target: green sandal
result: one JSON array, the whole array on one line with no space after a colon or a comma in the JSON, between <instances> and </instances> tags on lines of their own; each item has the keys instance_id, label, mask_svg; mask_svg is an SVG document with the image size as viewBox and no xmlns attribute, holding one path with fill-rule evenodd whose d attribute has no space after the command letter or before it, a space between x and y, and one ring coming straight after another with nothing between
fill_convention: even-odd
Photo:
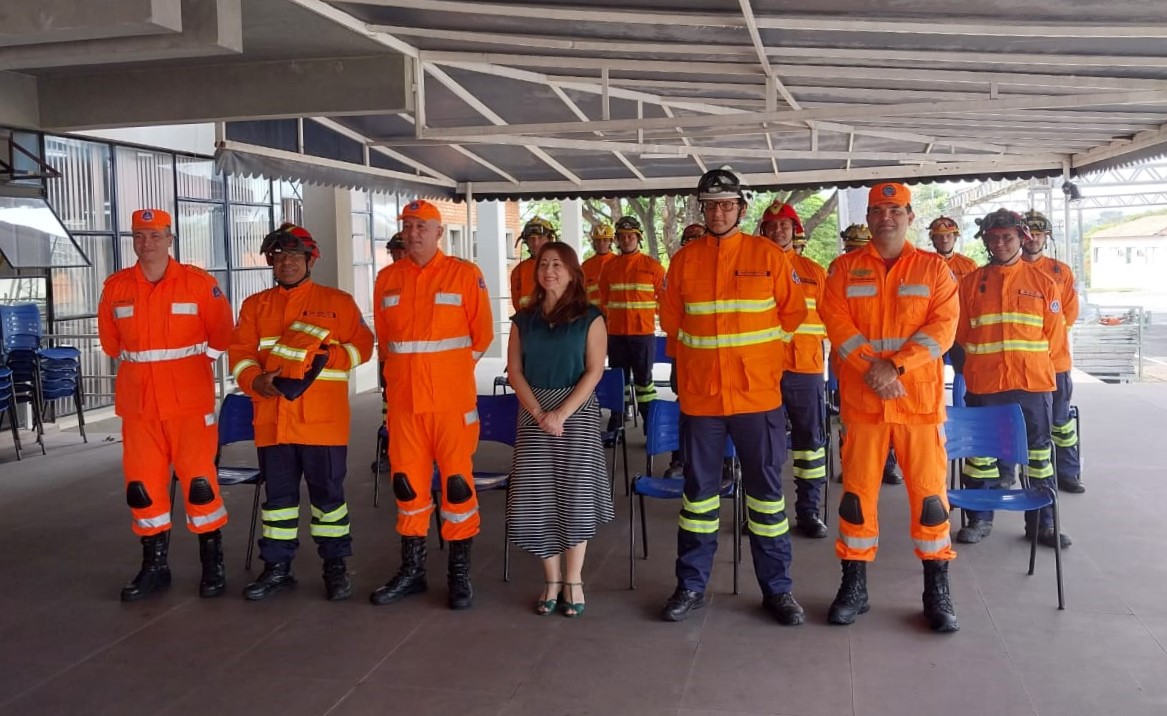
<instances>
[{"instance_id":1,"label":"green sandal","mask_svg":"<svg viewBox=\"0 0 1167 716\"><path fill-rule=\"evenodd\" d=\"M548 600L537 600L534 611L536 615L543 616L555 612L559 602L563 597L563 592L561 588L556 597ZM562 585L563 581L549 581L544 583L546 586L557 585Z\"/></svg>"},{"instance_id":2,"label":"green sandal","mask_svg":"<svg viewBox=\"0 0 1167 716\"><path fill-rule=\"evenodd\" d=\"M578 603L569 603L565 597L562 609L564 616L570 618L574 618L583 614L585 610L586 604L582 602ZM571 583L565 582L564 587L582 587L584 582Z\"/></svg>"}]
</instances>

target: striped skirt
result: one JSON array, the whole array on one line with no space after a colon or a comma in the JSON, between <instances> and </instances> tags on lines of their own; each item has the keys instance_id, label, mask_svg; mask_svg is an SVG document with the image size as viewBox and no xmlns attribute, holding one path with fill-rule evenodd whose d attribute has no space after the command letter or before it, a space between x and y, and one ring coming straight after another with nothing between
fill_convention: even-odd
<instances>
[{"instance_id":1,"label":"striped skirt","mask_svg":"<svg viewBox=\"0 0 1167 716\"><path fill-rule=\"evenodd\" d=\"M600 413L597 399L593 396L565 422L563 436L556 437L544 432L525 409L520 408L517 438L507 499L507 516L511 543L542 558L552 557L594 537L597 525L614 520L614 511L599 427ZM557 389L531 388L543 411L553 410L565 400L574 388Z\"/></svg>"}]
</instances>

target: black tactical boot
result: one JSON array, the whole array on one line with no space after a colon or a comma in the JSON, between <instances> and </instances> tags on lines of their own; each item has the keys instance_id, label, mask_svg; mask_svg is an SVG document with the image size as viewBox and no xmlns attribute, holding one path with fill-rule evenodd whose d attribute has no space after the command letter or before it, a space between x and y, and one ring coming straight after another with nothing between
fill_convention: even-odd
<instances>
[{"instance_id":1,"label":"black tactical boot","mask_svg":"<svg viewBox=\"0 0 1167 716\"><path fill-rule=\"evenodd\" d=\"M790 592L771 594L764 595L763 606L765 610L781 624L785 626L796 626L805 623L805 612Z\"/></svg>"},{"instance_id":2,"label":"black tactical boot","mask_svg":"<svg viewBox=\"0 0 1167 716\"><path fill-rule=\"evenodd\" d=\"M256 581L249 584L245 588L243 594L245 599L253 601L262 600L296 584L296 580L291 571L291 561L265 563L265 568Z\"/></svg>"},{"instance_id":3,"label":"black tactical boot","mask_svg":"<svg viewBox=\"0 0 1167 716\"><path fill-rule=\"evenodd\" d=\"M848 625L853 623L858 615L865 613L869 610L869 605L866 584L866 562L853 560L842 560L842 581L836 596L829 609L828 620L831 624Z\"/></svg>"},{"instance_id":4,"label":"black tactical boot","mask_svg":"<svg viewBox=\"0 0 1167 716\"><path fill-rule=\"evenodd\" d=\"M662 611L662 619L666 621L677 622L685 620L691 611L705 607L704 593L690 590L678 586L666 603Z\"/></svg>"},{"instance_id":5,"label":"black tactical boot","mask_svg":"<svg viewBox=\"0 0 1167 716\"><path fill-rule=\"evenodd\" d=\"M820 518L817 514L811 513L797 515L795 530L807 538L820 539L827 537L828 533L828 527Z\"/></svg>"},{"instance_id":6,"label":"black tactical boot","mask_svg":"<svg viewBox=\"0 0 1167 716\"><path fill-rule=\"evenodd\" d=\"M883 484L894 485L898 485L903 483L903 473L897 461L887 465L885 463L882 479Z\"/></svg>"},{"instance_id":7,"label":"black tactical boot","mask_svg":"<svg viewBox=\"0 0 1167 716\"><path fill-rule=\"evenodd\" d=\"M121 590L121 600L126 602L140 600L169 588L171 581L171 574L167 561L170 532L166 531L158 534L140 538L143 549L143 559L141 569L131 582Z\"/></svg>"},{"instance_id":8,"label":"black tactical boot","mask_svg":"<svg viewBox=\"0 0 1167 716\"><path fill-rule=\"evenodd\" d=\"M223 560L223 554L222 535L220 530L215 530L211 532L199 534L200 559L202 567L202 573L199 588L199 596L205 598L219 597L224 591L226 584L225 571Z\"/></svg>"},{"instance_id":9,"label":"black tactical boot","mask_svg":"<svg viewBox=\"0 0 1167 716\"><path fill-rule=\"evenodd\" d=\"M986 537L990 535L993 526L992 522L975 518L970 518L967 525L959 530L956 536L956 541L965 544L973 544L978 543Z\"/></svg>"},{"instance_id":10,"label":"black tactical boot","mask_svg":"<svg viewBox=\"0 0 1167 716\"><path fill-rule=\"evenodd\" d=\"M450 609L459 610L471 607L473 603L473 590L470 579L472 538L449 542L448 581L449 594L448 601Z\"/></svg>"},{"instance_id":11,"label":"black tactical boot","mask_svg":"<svg viewBox=\"0 0 1167 716\"><path fill-rule=\"evenodd\" d=\"M326 589L328 601L339 601L349 599L353 592L351 583L348 577L346 563L344 558L330 558L324 560L323 569L323 579Z\"/></svg>"},{"instance_id":12,"label":"black tactical boot","mask_svg":"<svg viewBox=\"0 0 1167 716\"><path fill-rule=\"evenodd\" d=\"M426 577L426 537L402 537L401 552L401 566L397 574L387 583L370 594L370 601L375 605L387 605L410 595L425 592L427 588Z\"/></svg>"},{"instance_id":13,"label":"black tactical boot","mask_svg":"<svg viewBox=\"0 0 1167 716\"><path fill-rule=\"evenodd\" d=\"M923 600L924 614L932 630L938 632L957 632L959 627L950 596L948 573L949 562L942 560L924 560L924 585Z\"/></svg>"}]
</instances>

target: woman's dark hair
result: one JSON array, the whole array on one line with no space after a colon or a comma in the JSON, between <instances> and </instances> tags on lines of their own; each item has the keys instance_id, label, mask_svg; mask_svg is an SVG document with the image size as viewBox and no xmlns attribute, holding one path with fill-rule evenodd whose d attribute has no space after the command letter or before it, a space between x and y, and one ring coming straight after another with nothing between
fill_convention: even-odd
<instances>
[{"instance_id":1,"label":"woman's dark hair","mask_svg":"<svg viewBox=\"0 0 1167 716\"><path fill-rule=\"evenodd\" d=\"M540 249L534 259L535 265L535 287L531 302L524 310L543 315L546 321L551 324L565 324L587 315L589 307L581 264L574 250L567 244L560 242L549 242ZM571 282L567 289L550 313L543 313L543 304L547 293L538 280L539 264L547 253L555 253L564 265L571 277Z\"/></svg>"}]
</instances>

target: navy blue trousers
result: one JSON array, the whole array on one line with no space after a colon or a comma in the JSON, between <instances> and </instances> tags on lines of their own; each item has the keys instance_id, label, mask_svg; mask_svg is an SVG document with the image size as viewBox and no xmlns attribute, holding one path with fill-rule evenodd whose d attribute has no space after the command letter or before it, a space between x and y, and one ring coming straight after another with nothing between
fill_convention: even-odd
<instances>
[{"instance_id":1,"label":"navy blue trousers","mask_svg":"<svg viewBox=\"0 0 1167 716\"><path fill-rule=\"evenodd\" d=\"M259 465L263 473L266 500L262 506L263 535L258 542L261 558L266 562L292 561L299 545L298 532L301 476L306 481L312 512L310 533L316 543L319 556L324 559L349 557L352 553L350 523L343 487L346 470L347 446L323 446L283 444L258 448Z\"/></svg>"},{"instance_id":2,"label":"navy blue trousers","mask_svg":"<svg viewBox=\"0 0 1167 716\"><path fill-rule=\"evenodd\" d=\"M826 477L825 392L825 382L820 374L795 373L788 371L783 373L781 383L782 401L791 426L790 443L793 454L793 467L796 498L795 515L817 515L820 511L823 488Z\"/></svg>"},{"instance_id":3,"label":"navy blue trousers","mask_svg":"<svg viewBox=\"0 0 1167 716\"><path fill-rule=\"evenodd\" d=\"M793 589L790 568L793 554L782 494L781 471L786 455L785 416L782 407L766 412L724 416L683 416L681 440L685 457L683 502L678 533L677 581L680 587L698 592L706 591L717 547L719 494L727 436L733 440L741 465L750 531L750 548L759 585L764 594L789 592Z\"/></svg>"}]
</instances>

